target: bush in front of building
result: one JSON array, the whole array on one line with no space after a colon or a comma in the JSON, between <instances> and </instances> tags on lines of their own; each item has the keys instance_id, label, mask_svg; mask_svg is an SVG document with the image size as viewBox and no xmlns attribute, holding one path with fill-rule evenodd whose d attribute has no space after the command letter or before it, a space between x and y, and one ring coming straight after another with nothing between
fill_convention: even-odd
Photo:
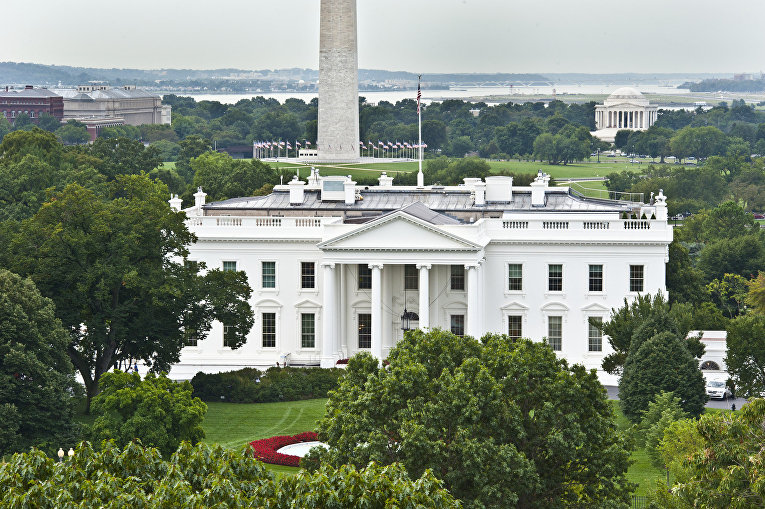
<instances>
[{"instance_id":1,"label":"bush in front of building","mask_svg":"<svg viewBox=\"0 0 765 509\"><path fill-rule=\"evenodd\" d=\"M302 368L282 368L272 367L264 372L253 368L245 368L240 370L213 374L197 373L191 381L195 396L205 401L219 401L235 403L255 403L302 400L327 397L329 391L335 389L344 370L336 368L330 369Z\"/></svg>"}]
</instances>

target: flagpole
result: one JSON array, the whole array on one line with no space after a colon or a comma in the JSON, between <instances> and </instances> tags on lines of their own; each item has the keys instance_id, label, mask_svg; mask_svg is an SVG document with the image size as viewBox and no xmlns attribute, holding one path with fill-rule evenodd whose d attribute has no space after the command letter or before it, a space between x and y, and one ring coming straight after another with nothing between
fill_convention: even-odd
<instances>
[{"instance_id":1,"label":"flagpole","mask_svg":"<svg viewBox=\"0 0 765 509\"><path fill-rule=\"evenodd\" d=\"M422 170L422 158L423 154L422 143L422 121L420 101L421 99L421 75L419 75L418 78L417 108L418 114L418 122L419 140L418 147L419 155L418 160L418 164L417 187L424 187L424 176Z\"/></svg>"}]
</instances>

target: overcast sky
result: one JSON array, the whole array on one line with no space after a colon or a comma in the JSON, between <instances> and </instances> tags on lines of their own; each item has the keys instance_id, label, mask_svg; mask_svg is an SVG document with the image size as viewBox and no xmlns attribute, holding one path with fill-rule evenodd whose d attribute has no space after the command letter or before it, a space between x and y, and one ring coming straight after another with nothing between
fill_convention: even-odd
<instances>
[{"instance_id":1,"label":"overcast sky","mask_svg":"<svg viewBox=\"0 0 765 509\"><path fill-rule=\"evenodd\" d=\"M359 64L362 68L432 72L751 72L765 70L765 0L358 0ZM207 69L229 67L248 69L318 67L319 0L36 0L32 2L18 0L3 2L3 30L0 45L0 60L96 67L175 68Z\"/></svg>"}]
</instances>

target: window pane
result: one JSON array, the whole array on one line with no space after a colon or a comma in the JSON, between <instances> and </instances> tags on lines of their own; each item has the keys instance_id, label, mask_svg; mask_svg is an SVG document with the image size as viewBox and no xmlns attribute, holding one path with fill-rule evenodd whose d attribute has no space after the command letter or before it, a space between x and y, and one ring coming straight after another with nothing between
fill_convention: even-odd
<instances>
[{"instance_id":1,"label":"window pane","mask_svg":"<svg viewBox=\"0 0 765 509\"><path fill-rule=\"evenodd\" d=\"M237 262L235 261L223 261L223 270L226 271L236 271L237 269Z\"/></svg>"},{"instance_id":2,"label":"window pane","mask_svg":"<svg viewBox=\"0 0 765 509\"><path fill-rule=\"evenodd\" d=\"M183 333L184 345L194 347L198 346L198 340L196 334L196 330L192 329L184 328ZM224 337L225 335L225 327L224 329ZM225 336L224 338L224 344L225 342Z\"/></svg>"},{"instance_id":3,"label":"window pane","mask_svg":"<svg viewBox=\"0 0 765 509\"><path fill-rule=\"evenodd\" d=\"M306 289L315 289L315 264L312 262L301 262L301 288Z\"/></svg>"},{"instance_id":4,"label":"window pane","mask_svg":"<svg viewBox=\"0 0 765 509\"><path fill-rule=\"evenodd\" d=\"M594 352L598 352L602 351L602 317L593 317L588 321L588 342L589 343L588 347L589 351ZM598 325L593 325L590 321L594 321Z\"/></svg>"},{"instance_id":5,"label":"window pane","mask_svg":"<svg viewBox=\"0 0 765 509\"><path fill-rule=\"evenodd\" d=\"M522 316L508 316L508 335L514 339L518 339L522 337Z\"/></svg>"},{"instance_id":6,"label":"window pane","mask_svg":"<svg viewBox=\"0 0 765 509\"><path fill-rule=\"evenodd\" d=\"M358 289L372 289L372 269L366 264L358 264Z\"/></svg>"},{"instance_id":7,"label":"window pane","mask_svg":"<svg viewBox=\"0 0 765 509\"><path fill-rule=\"evenodd\" d=\"M644 265L630 265L630 292L643 292L644 270Z\"/></svg>"},{"instance_id":8,"label":"window pane","mask_svg":"<svg viewBox=\"0 0 765 509\"><path fill-rule=\"evenodd\" d=\"M513 291L520 291L523 289L522 278L522 264L509 264L508 267L508 290Z\"/></svg>"},{"instance_id":9,"label":"window pane","mask_svg":"<svg viewBox=\"0 0 765 509\"><path fill-rule=\"evenodd\" d=\"M548 343L554 351L561 351L562 347L562 316L550 316L548 319Z\"/></svg>"},{"instance_id":10,"label":"window pane","mask_svg":"<svg viewBox=\"0 0 765 509\"><path fill-rule=\"evenodd\" d=\"M301 348L315 348L315 315L312 313L303 313L301 316Z\"/></svg>"},{"instance_id":11,"label":"window pane","mask_svg":"<svg viewBox=\"0 0 765 509\"><path fill-rule=\"evenodd\" d=\"M264 261L262 264L262 288L276 288L276 279L275 262L269 261L268 262Z\"/></svg>"},{"instance_id":12,"label":"window pane","mask_svg":"<svg viewBox=\"0 0 765 509\"><path fill-rule=\"evenodd\" d=\"M262 313L262 346L265 348L272 348L276 346L276 313Z\"/></svg>"},{"instance_id":13,"label":"window pane","mask_svg":"<svg viewBox=\"0 0 765 509\"><path fill-rule=\"evenodd\" d=\"M548 265L548 291L563 291L563 278L562 265L560 264Z\"/></svg>"},{"instance_id":14,"label":"window pane","mask_svg":"<svg viewBox=\"0 0 765 509\"><path fill-rule=\"evenodd\" d=\"M371 314L358 314L358 349L367 349L371 348Z\"/></svg>"},{"instance_id":15,"label":"window pane","mask_svg":"<svg viewBox=\"0 0 765 509\"><path fill-rule=\"evenodd\" d=\"M418 290L419 276L418 271L415 264L408 264L404 266L404 286L405 290Z\"/></svg>"},{"instance_id":16,"label":"window pane","mask_svg":"<svg viewBox=\"0 0 765 509\"><path fill-rule=\"evenodd\" d=\"M589 292L599 292L603 291L603 265L589 265Z\"/></svg>"},{"instance_id":17,"label":"window pane","mask_svg":"<svg viewBox=\"0 0 765 509\"><path fill-rule=\"evenodd\" d=\"M232 347L235 345L236 341L235 329L231 326L224 325L223 346L226 347Z\"/></svg>"},{"instance_id":18,"label":"window pane","mask_svg":"<svg viewBox=\"0 0 765 509\"><path fill-rule=\"evenodd\" d=\"M450 286L451 290L461 291L465 291L465 269L463 265L451 265L451 269Z\"/></svg>"},{"instance_id":19,"label":"window pane","mask_svg":"<svg viewBox=\"0 0 765 509\"><path fill-rule=\"evenodd\" d=\"M452 333L458 336L464 336L464 315L451 315L450 325L450 329Z\"/></svg>"}]
</instances>

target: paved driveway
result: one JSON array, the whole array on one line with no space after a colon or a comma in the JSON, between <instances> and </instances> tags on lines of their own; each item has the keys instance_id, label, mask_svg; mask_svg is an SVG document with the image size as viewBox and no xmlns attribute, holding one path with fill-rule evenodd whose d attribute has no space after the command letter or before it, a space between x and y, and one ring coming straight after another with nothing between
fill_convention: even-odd
<instances>
[{"instance_id":1,"label":"paved driveway","mask_svg":"<svg viewBox=\"0 0 765 509\"><path fill-rule=\"evenodd\" d=\"M735 399L730 399L726 401L720 400L709 400L706 404L706 408L731 409L731 404L735 404L736 409L739 409L748 402L743 398L737 398ZM605 386L607 390L609 399L616 400L618 399L618 386Z\"/></svg>"}]
</instances>

